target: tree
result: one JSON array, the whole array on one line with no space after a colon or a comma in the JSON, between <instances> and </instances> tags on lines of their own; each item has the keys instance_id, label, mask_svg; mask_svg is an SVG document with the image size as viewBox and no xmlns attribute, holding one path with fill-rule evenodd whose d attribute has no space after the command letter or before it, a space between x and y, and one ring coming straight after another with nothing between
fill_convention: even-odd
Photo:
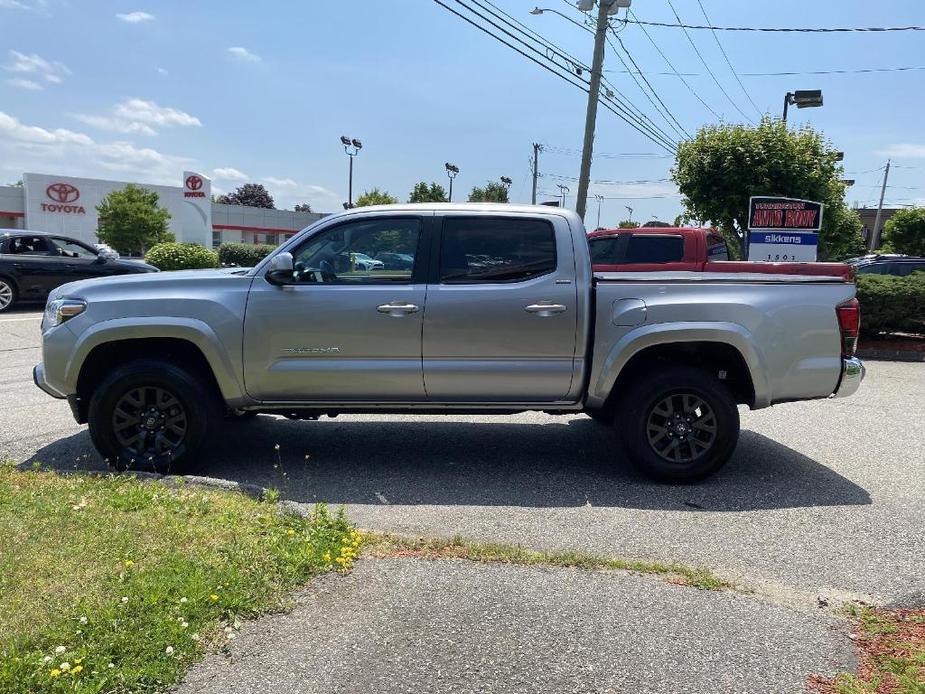
<instances>
[{"instance_id":1,"label":"tree","mask_svg":"<svg viewBox=\"0 0 925 694\"><path fill-rule=\"evenodd\" d=\"M925 208L910 208L897 211L885 225L884 236L884 245L894 252L918 256L925 256Z\"/></svg>"},{"instance_id":2,"label":"tree","mask_svg":"<svg viewBox=\"0 0 925 694\"><path fill-rule=\"evenodd\" d=\"M303 203L297 204L293 208L295 212L304 212L311 213L312 209L310 203Z\"/></svg>"},{"instance_id":3,"label":"tree","mask_svg":"<svg viewBox=\"0 0 925 694\"><path fill-rule=\"evenodd\" d=\"M507 187L499 182L488 182L484 188L476 186L470 191L468 202L490 202L509 203Z\"/></svg>"},{"instance_id":4,"label":"tree","mask_svg":"<svg viewBox=\"0 0 925 694\"><path fill-rule=\"evenodd\" d=\"M96 208L98 213L98 226L97 235L100 241L107 244L122 254L137 254L144 255L148 248L156 244L174 241L174 235L168 230L169 212L158 205L159 197L157 193L133 184L129 184L123 189L110 192Z\"/></svg>"},{"instance_id":5,"label":"tree","mask_svg":"<svg viewBox=\"0 0 925 694\"><path fill-rule=\"evenodd\" d=\"M862 252L861 223L857 214L844 204L845 185L840 181L843 174L836 150L821 135L808 126L792 131L780 120L765 117L758 126L720 125L703 127L694 139L679 145L672 176L684 197L683 202L691 218L710 221L723 232L731 249L744 251L749 197L755 195L781 196L820 201L825 205L819 243L819 259L839 259Z\"/></svg>"},{"instance_id":6,"label":"tree","mask_svg":"<svg viewBox=\"0 0 925 694\"><path fill-rule=\"evenodd\" d=\"M276 209L273 198L262 184L256 183L247 183L238 187L234 192L222 195L217 198L217 202L221 204L238 205L271 209Z\"/></svg>"},{"instance_id":7,"label":"tree","mask_svg":"<svg viewBox=\"0 0 925 694\"><path fill-rule=\"evenodd\" d=\"M623 229L639 228L641 223L630 220L623 220L618 223L618 228Z\"/></svg>"},{"instance_id":8,"label":"tree","mask_svg":"<svg viewBox=\"0 0 925 694\"><path fill-rule=\"evenodd\" d=\"M443 202L447 202L447 195L445 189L437 183L433 181L429 186L424 180L416 184L409 197L409 203Z\"/></svg>"},{"instance_id":9,"label":"tree","mask_svg":"<svg viewBox=\"0 0 925 694\"><path fill-rule=\"evenodd\" d=\"M357 207L361 207L375 205L381 205L394 204L398 203L398 199L385 191L380 191L377 187L370 190L366 191L358 198L354 204Z\"/></svg>"},{"instance_id":10,"label":"tree","mask_svg":"<svg viewBox=\"0 0 925 694\"><path fill-rule=\"evenodd\" d=\"M644 228L668 228L673 226L667 222L659 220L650 220L641 225Z\"/></svg>"}]
</instances>

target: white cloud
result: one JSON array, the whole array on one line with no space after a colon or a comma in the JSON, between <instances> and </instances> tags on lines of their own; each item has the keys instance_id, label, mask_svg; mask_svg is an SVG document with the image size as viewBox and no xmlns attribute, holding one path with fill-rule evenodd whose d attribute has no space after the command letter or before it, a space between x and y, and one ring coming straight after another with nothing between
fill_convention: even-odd
<instances>
[{"instance_id":1,"label":"white cloud","mask_svg":"<svg viewBox=\"0 0 925 694\"><path fill-rule=\"evenodd\" d=\"M156 69L158 73L159 74L165 76L169 74L167 69L161 67L157 67Z\"/></svg>"},{"instance_id":2,"label":"white cloud","mask_svg":"<svg viewBox=\"0 0 925 694\"><path fill-rule=\"evenodd\" d=\"M193 162L190 158L162 153L152 148L139 148L129 142L121 141L98 143L85 134L65 129L50 129L23 124L16 118L0 111L0 161L16 159L24 170L52 167L66 167L79 175L98 176L107 172L118 172L153 183L176 184L183 169L189 167Z\"/></svg>"},{"instance_id":3,"label":"white cloud","mask_svg":"<svg viewBox=\"0 0 925 694\"><path fill-rule=\"evenodd\" d=\"M925 144L899 143L890 146L878 153L885 156L900 158L925 158Z\"/></svg>"},{"instance_id":4,"label":"white cloud","mask_svg":"<svg viewBox=\"0 0 925 694\"><path fill-rule=\"evenodd\" d=\"M71 74L71 70L61 62L55 61L49 61L36 54L24 54L14 50L9 50L10 62L3 67L7 71L20 74L29 74L43 77L47 82L56 84L61 82L63 78Z\"/></svg>"},{"instance_id":5,"label":"white cloud","mask_svg":"<svg viewBox=\"0 0 925 694\"><path fill-rule=\"evenodd\" d=\"M42 85L34 81L22 78L15 78L6 80L6 84L11 86L28 90L43 90L44 88Z\"/></svg>"},{"instance_id":6,"label":"white cloud","mask_svg":"<svg viewBox=\"0 0 925 694\"><path fill-rule=\"evenodd\" d=\"M241 181L246 180L250 177L248 175L233 167L219 167L212 170L213 179L232 181Z\"/></svg>"},{"instance_id":7,"label":"white cloud","mask_svg":"<svg viewBox=\"0 0 925 694\"><path fill-rule=\"evenodd\" d=\"M47 5L46 0L0 0L0 9L8 9L29 10L41 12L45 11Z\"/></svg>"},{"instance_id":8,"label":"white cloud","mask_svg":"<svg viewBox=\"0 0 925 694\"><path fill-rule=\"evenodd\" d=\"M243 47L231 47L226 50L233 58L243 62L260 62L262 58Z\"/></svg>"},{"instance_id":9,"label":"white cloud","mask_svg":"<svg viewBox=\"0 0 925 694\"><path fill-rule=\"evenodd\" d=\"M322 186L299 182L290 178L282 178L267 176L259 180L264 183L275 200L278 208L288 209L299 203L309 202L313 209L328 209L340 207L340 196L334 192Z\"/></svg>"},{"instance_id":10,"label":"white cloud","mask_svg":"<svg viewBox=\"0 0 925 694\"><path fill-rule=\"evenodd\" d=\"M127 99L115 105L110 115L74 114L74 117L84 123L103 130L129 134L138 134L152 136L157 134L156 128L176 126L187 127L201 127L201 121L192 115L174 108L160 106L153 102L140 99Z\"/></svg>"},{"instance_id":11,"label":"white cloud","mask_svg":"<svg viewBox=\"0 0 925 694\"><path fill-rule=\"evenodd\" d=\"M134 11L129 13L117 13L115 16L122 22L133 24L151 21L155 19L154 15L141 11Z\"/></svg>"}]
</instances>

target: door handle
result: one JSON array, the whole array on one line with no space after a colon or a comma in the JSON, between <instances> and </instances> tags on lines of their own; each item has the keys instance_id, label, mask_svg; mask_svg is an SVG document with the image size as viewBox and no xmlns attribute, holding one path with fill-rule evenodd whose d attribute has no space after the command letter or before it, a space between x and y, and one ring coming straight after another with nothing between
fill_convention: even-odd
<instances>
[{"instance_id":1,"label":"door handle","mask_svg":"<svg viewBox=\"0 0 925 694\"><path fill-rule=\"evenodd\" d=\"M395 302L397 303L389 303L377 306L377 311L380 313L389 315L394 317L398 317L418 312L420 308L416 305L402 302L402 303Z\"/></svg>"},{"instance_id":2,"label":"door handle","mask_svg":"<svg viewBox=\"0 0 925 694\"><path fill-rule=\"evenodd\" d=\"M564 312L568 309L565 305L548 302L539 302L539 303L528 305L524 307L524 310L529 313L533 313L545 317Z\"/></svg>"}]
</instances>

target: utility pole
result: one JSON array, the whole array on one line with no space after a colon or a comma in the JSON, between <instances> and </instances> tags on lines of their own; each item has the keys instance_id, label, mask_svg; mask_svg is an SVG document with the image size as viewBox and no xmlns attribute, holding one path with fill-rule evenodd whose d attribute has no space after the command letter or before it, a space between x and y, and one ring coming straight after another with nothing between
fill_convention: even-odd
<instances>
[{"instance_id":1,"label":"utility pole","mask_svg":"<svg viewBox=\"0 0 925 694\"><path fill-rule=\"evenodd\" d=\"M608 17L611 6L617 0L598 0L598 10L595 35L595 39L586 116L581 165L577 192L576 211L583 220L585 216L591 169L594 136L604 55L604 44L608 27Z\"/></svg>"},{"instance_id":2,"label":"utility pole","mask_svg":"<svg viewBox=\"0 0 925 694\"><path fill-rule=\"evenodd\" d=\"M880 223L882 214L883 204L891 162L888 160L885 168L883 181L877 213L875 219L874 229L872 231L870 249L872 250L876 249L879 244L880 236Z\"/></svg>"},{"instance_id":3,"label":"utility pole","mask_svg":"<svg viewBox=\"0 0 925 694\"><path fill-rule=\"evenodd\" d=\"M532 184L532 195L531 202L535 205L537 201L537 187L539 174L538 169L538 164L539 152L542 152L543 146L538 143L533 143L533 164L532 171L533 175Z\"/></svg>"}]
</instances>

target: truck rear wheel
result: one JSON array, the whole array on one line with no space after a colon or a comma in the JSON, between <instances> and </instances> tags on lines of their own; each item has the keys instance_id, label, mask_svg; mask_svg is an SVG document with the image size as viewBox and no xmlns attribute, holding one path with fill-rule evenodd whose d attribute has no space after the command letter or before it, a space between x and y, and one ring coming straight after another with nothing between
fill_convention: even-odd
<instances>
[{"instance_id":1,"label":"truck rear wheel","mask_svg":"<svg viewBox=\"0 0 925 694\"><path fill-rule=\"evenodd\" d=\"M179 471L181 465L188 464L220 422L221 413L216 394L199 379L184 369L168 362L155 359L141 359L119 366L99 384L91 397L88 412L88 425L94 445L112 467L118 470L150 470L165 474Z\"/></svg>"},{"instance_id":2,"label":"truck rear wheel","mask_svg":"<svg viewBox=\"0 0 925 694\"><path fill-rule=\"evenodd\" d=\"M731 458L738 440L740 423L736 403L725 385L707 372L692 367L668 367L653 377L635 382L622 394L616 421L628 456L645 474L660 481L671 483L691 483L707 477L718 470Z\"/></svg>"}]
</instances>

